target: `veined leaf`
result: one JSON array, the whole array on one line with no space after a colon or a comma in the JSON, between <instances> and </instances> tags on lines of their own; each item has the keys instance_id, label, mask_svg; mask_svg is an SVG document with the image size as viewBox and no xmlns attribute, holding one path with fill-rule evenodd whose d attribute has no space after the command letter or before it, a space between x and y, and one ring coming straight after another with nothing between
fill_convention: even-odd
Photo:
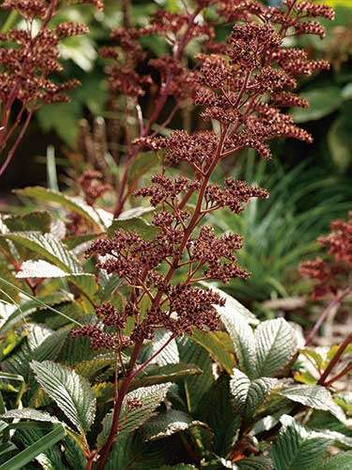
<instances>
[{"instance_id":1,"label":"veined leaf","mask_svg":"<svg viewBox=\"0 0 352 470\"><path fill-rule=\"evenodd\" d=\"M75 285L86 294L89 299L94 300L94 295L98 291L98 286L95 280L95 276L93 274L85 273L76 273L66 272L60 268L44 260L30 260L23 262L20 271L16 274L16 278L63 278Z\"/></svg>"},{"instance_id":2,"label":"veined leaf","mask_svg":"<svg viewBox=\"0 0 352 470\"><path fill-rule=\"evenodd\" d=\"M159 413L157 416L153 417L146 422L143 427L143 437L147 440L151 440L149 441L160 439L188 429L192 423L192 418L187 414L181 411L175 410L171 410L167 412Z\"/></svg>"},{"instance_id":3,"label":"veined leaf","mask_svg":"<svg viewBox=\"0 0 352 470\"><path fill-rule=\"evenodd\" d=\"M60 421L55 417L50 415L49 413L34 409L30 408L23 408L21 409L16 409L10 410L0 416L0 418L5 419L23 419L35 421L56 423Z\"/></svg>"},{"instance_id":4,"label":"veined leaf","mask_svg":"<svg viewBox=\"0 0 352 470\"><path fill-rule=\"evenodd\" d=\"M314 470L352 470L352 452L341 452L331 457L324 462L323 465L319 465L314 468Z\"/></svg>"},{"instance_id":5,"label":"veined leaf","mask_svg":"<svg viewBox=\"0 0 352 470\"><path fill-rule=\"evenodd\" d=\"M121 413L119 439L137 429L151 417L154 411L165 397L170 386L170 383L160 385L156 385L148 387L142 387L127 394L124 400ZM112 423L112 416L113 412L109 412L102 421L103 430L98 437L98 448L102 448L108 437ZM137 400L141 406L129 408L129 402L132 400Z\"/></svg>"},{"instance_id":6,"label":"veined leaf","mask_svg":"<svg viewBox=\"0 0 352 470\"><path fill-rule=\"evenodd\" d=\"M81 199L68 196L60 192L44 188L39 186L29 187L23 189L15 190L16 194L40 200L42 202L55 203L81 216L86 220L101 230L105 229L100 216L93 208L89 206Z\"/></svg>"},{"instance_id":7,"label":"veined leaf","mask_svg":"<svg viewBox=\"0 0 352 470\"><path fill-rule=\"evenodd\" d=\"M269 377L274 375L284 368L293 358L297 351L297 342L296 335L292 327L284 319L280 319L268 320L263 322L257 327L255 332L256 352L256 369L257 377Z\"/></svg>"},{"instance_id":8,"label":"veined leaf","mask_svg":"<svg viewBox=\"0 0 352 470\"><path fill-rule=\"evenodd\" d=\"M158 231L156 227L150 224L140 217L134 217L127 219L114 219L107 231L109 236L113 236L115 232L119 230L132 231L137 232L141 237L145 239L149 239L155 237Z\"/></svg>"},{"instance_id":9,"label":"veined leaf","mask_svg":"<svg viewBox=\"0 0 352 470\"><path fill-rule=\"evenodd\" d=\"M63 243L57 240L50 234L42 234L39 232L18 232L14 233L7 233L0 236L3 237L21 245L31 250L64 271L65 272L73 274L82 274L82 269L80 263L66 248Z\"/></svg>"},{"instance_id":10,"label":"veined leaf","mask_svg":"<svg viewBox=\"0 0 352 470\"><path fill-rule=\"evenodd\" d=\"M177 345L176 340L172 340L155 358L152 362L152 364L156 364L160 366L164 366L170 364L177 364L180 360L179 353ZM152 349L151 354L155 353L171 338L171 333L164 330L157 330L154 338L152 344Z\"/></svg>"},{"instance_id":11,"label":"veined leaf","mask_svg":"<svg viewBox=\"0 0 352 470\"><path fill-rule=\"evenodd\" d=\"M273 464L272 460L269 458L261 456L257 456L259 457L248 457L243 459L236 463L239 470L275 470Z\"/></svg>"},{"instance_id":12,"label":"veined leaf","mask_svg":"<svg viewBox=\"0 0 352 470\"><path fill-rule=\"evenodd\" d=\"M26 317L36 311L48 307L46 306L53 307L68 302L72 302L74 298L72 294L58 291L53 294L36 298L28 301L20 305L14 310L1 327L0 331L2 334L6 332L12 328L16 326L19 321L23 321ZM1 285L1 279L0 282Z\"/></svg>"},{"instance_id":13,"label":"veined leaf","mask_svg":"<svg viewBox=\"0 0 352 470\"><path fill-rule=\"evenodd\" d=\"M331 440L322 433L311 431L299 424L291 416L285 415L280 420L283 426L278 438L274 442L271 449L271 456L273 460L275 470L298 470L296 469L312 470L321 464L326 453L326 449Z\"/></svg>"},{"instance_id":14,"label":"veined leaf","mask_svg":"<svg viewBox=\"0 0 352 470\"><path fill-rule=\"evenodd\" d=\"M247 374L249 378L253 378L257 377L256 371L257 367L256 362L256 346L255 337L251 327L246 320L239 316L234 322L232 318L224 317L222 319L224 324L233 342L239 369L240 369Z\"/></svg>"},{"instance_id":15,"label":"veined leaf","mask_svg":"<svg viewBox=\"0 0 352 470\"><path fill-rule=\"evenodd\" d=\"M204 347L213 358L216 361L231 375L234 364L233 357L225 348L220 338L216 333L208 332L204 332L200 330L195 330L192 335L192 340Z\"/></svg>"},{"instance_id":16,"label":"veined leaf","mask_svg":"<svg viewBox=\"0 0 352 470\"><path fill-rule=\"evenodd\" d=\"M27 231L40 231L41 233L45 233L50 231L51 218L49 212L37 211L33 211L29 213L24 215L13 215L2 218L4 223L7 226L10 232Z\"/></svg>"},{"instance_id":17,"label":"veined leaf","mask_svg":"<svg viewBox=\"0 0 352 470\"><path fill-rule=\"evenodd\" d=\"M82 434L89 429L94 420L96 404L96 401L87 380L80 376L74 371L66 367L50 361L45 361L41 363L32 360L31 367L39 383L45 391L55 402L68 418L77 428Z\"/></svg>"},{"instance_id":18,"label":"veined leaf","mask_svg":"<svg viewBox=\"0 0 352 470\"><path fill-rule=\"evenodd\" d=\"M253 313L249 311L249 310L233 297L221 290L210 284L205 282L201 282L200 284L218 293L225 301L225 306L223 307L215 306L222 320L226 319L229 324L235 323L238 318L241 317L249 323L255 325L259 323L259 322Z\"/></svg>"},{"instance_id":19,"label":"veined leaf","mask_svg":"<svg viewBox=\"0 0 352 470\"><path fill-rule=\"evenodd\" d=\"M336 404L333 399L330 392L324 387L316 385L298 385L296 386L288 387L280 392L280 395L284 396L292 401L300 403L311 408L323 411L328 411L343 423L347 420L341 407Z\"/></svg>"},{"instance_id":20,"label":"veined leaf","mask_svg":"<svg viewBox=\"0 0 352 470\"><path fill-rule=\"evenodd\" d=\"M134 380L133 387L144 387L159 384L180 380L184 378L203 374L202 371L198 366L194 364L188 364L180 362L176 364L168 364L164 366L152 366L147 369L144 373L139 376Z\"/></svg>"},{"instance_id":21,"label":"veined leaf","mask_svg":"<svg viewBox=\"0 0 352 470\"><path fill-rule=\"evenodd\" d=\"M245 374L237 369L234 369L230 384L231 393L234 398L234 404L240 413L244 415L247 420L250 420L255 414L257 410L271 391L277 385L277 380L272 378L263 377L251 381Z\"/></svg>"}]
</instances>

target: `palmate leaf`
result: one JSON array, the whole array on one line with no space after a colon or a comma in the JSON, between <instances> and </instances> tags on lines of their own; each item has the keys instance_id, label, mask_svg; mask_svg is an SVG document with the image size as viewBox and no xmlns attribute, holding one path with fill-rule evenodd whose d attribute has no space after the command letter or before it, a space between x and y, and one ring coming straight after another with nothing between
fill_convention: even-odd
<instances>
[{"instance_id":1,"label":"palmate leaf","mask_svg":"<svg viewBox=\"0 0 352 470\"><path fill-rule=\"evenodd\" d=\"M336 404L333 399L330 392L324 387L316 385L298 385L296 386L288 387L280 392L281 395L295 402L300 403L311 408L323 411L329 411L334 416L342 422L346 421L345 415L341 407Z\"/></svg>"},{"instance_id":2,"label":"palmate leaf","mask_svg":"<svg viewBox=\"0 0 352 470\"><path fill-rule=\"evenodd\" d=\"M120 424L119 439L127 435L137 429L149 419L165 397L171 384L169 383L159 385L155 385L148 387L142 387L131 392L126 395L122 408L120 419ZM109 412L104 418L102 424L103 428L97 439L98 448L102 448L108 437L111 428L113 412ZM128 404L130 400L139 400L140 406L130 409Z\"/></svg>"},{"instance_id":3,"label":"palmate leaf","mask_svg":"<svg viewBox=\"0 0 352 470\"><path fill-rule=\"evenodd\" d=\"M248 420L254 416L257 410L276 385L278 381L276 379L264 377L252 380L249 379L244 373L237 369L234 369L230 384L230 388L235 408Z\"/></svg>"},{"instance_id":4,"label":"palmate leaf","mask_svg":"<svg viewBox=\"0 0 352 470\"><path fill-rule=\"evenodd\" d=\"M16 194L40 200L42 202L55 203L79 215L96 227L103 231L105 227L98 213L91 207L86 204L83 200L68 196L57 191L47 189L39 186L29 187L23 189L15 190Z\"/></svg>"},{"instance_id":5,"label":"palmate leaf","mask_svg":"<svg viewBox=\"0 0 352 470\"><path fill-rule=\"evenodd\" d=\"M298 470L296 469L312 470L321 464L326 454L327 447L332 441L330 437L326 437L323 433L318 433L310 430L299 424L291 416L285 415L281 417L282 429L278 437L274 442L271 449L271 456L273 460L275 470Z\"/></svg>"},{"instance_id":6,"label":"palmate leaf","mask_svg":"<svg viewBox=\"0 0 352 470\"><path fill-rule=\"evenodd\" d=\"M74 371L66 367L50 361L45 361L41 363L32 360L31 367L37 380L44 390L55 402L74 426L83 434L89 429L94 420L96 405L96 401L87 380L80 376Z\"/></svg>"}]
</instances>

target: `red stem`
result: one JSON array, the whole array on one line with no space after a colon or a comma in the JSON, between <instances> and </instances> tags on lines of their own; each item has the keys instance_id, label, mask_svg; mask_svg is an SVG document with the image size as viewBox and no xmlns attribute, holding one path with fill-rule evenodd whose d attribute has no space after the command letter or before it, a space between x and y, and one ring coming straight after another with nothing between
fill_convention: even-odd
<instances>
[{"instance_id":1,"label":"red stem","mask_svg":"<svg viewBox=\"0 0 352 470\"><path fill-rule=\"evenodd\" d=\"M329 363L327 367L317 383L319 384L317 385L325 386L327 382L327 380L326 380L332 371L339 361L346 348L352 343L352 333L350 333L341 344L338 349L336 353Z\"/></svg>"}]
</instances>

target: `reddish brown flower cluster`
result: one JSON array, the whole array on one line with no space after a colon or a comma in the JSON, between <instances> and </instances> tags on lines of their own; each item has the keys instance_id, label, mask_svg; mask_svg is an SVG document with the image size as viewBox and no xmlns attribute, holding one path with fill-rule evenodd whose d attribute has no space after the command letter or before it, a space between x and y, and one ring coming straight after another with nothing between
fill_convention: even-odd
<instances>
[{"instance_id":1,"label":"reddish brown flower cluster","mask_svg":"<svg viewBox=\"0 0 352 470\"><path fill-rule=\"evenodd\" d=\"M103 196L106 191L110 189L110 185L103 182L103 175L101 172L93 170L85 170L81 176L78 180L78 182L84 194L86 202L90 205L94 205L95 201L102 196Z\"/></svg>"},{"instance_id":2,"label":"reddish brown flower cluster","mask_svg":"<svg viewBox=\"0 0 352 470\"><path fill-rule=\"evenodd\" d=\"M183 96L182 86L186 83L188 90L194 94L196 103L203 107L202 117L218 121L217 131L206 130L191 134L181 130L172 132L167 138L150 135L151 126L141 124L140 137L132 148L131 157L143 146L164 154L163 173L153 176L151 185L136 192L136 196L149 198L156 209L151 227L155 235L148 238L136 232L118 230L112 238L104 238L93 242L88 254L98 256L98 266L109 275L115 275L124 280L131 290L128 315L135 319L131 339L136 344L142 344L145 339L151 339L156 329L165 328L176 336L196 328L207 330L216 328L218 319L215 306L223 305L222 299L212 291L194 286L207 278L226 282L235 277L245 278L249 274L237 265L236 252L242 247L242 238L235 234L217 235L212 228L201 224L206 214L227 206L233 213L240 214L252 197L265 198L269 196L265 190L231 178L225 179L223 186L211 183L212 173L221 160L239 150L251 146L266 158L270 157L269 141L282 137L289 137L310 141L310 135L295 125L291 117L280 110L294 105L304 107L308 104L293 93L297 77L328 66L325 62L310 60L305 52L283 46L283 37L305 31L321 36L321 29L312 22L306 21L309 15L331 17L331 10L289 0L283 10L265 7L262 3L249 0L228 0L218 2L198 1L195 14L172 15L165 12L159 13L148 26L140 30L131 29L114 31L126 60L130 60L127 83L122 79L126 65L118 65L112 78L123 93L137 101L144 89L136 70L137 61L145 60L139 39L142 35L161 33L166 36L173 48L172 58L158 60L168 65L168 70L159 67L162 82L160 95L155 106L157 112L168 96ZM176 82L181 75L180 51L190 39L204 35L212 37L211 29L196 21L201 9L212 4L229 19L240 20L233 29L225 48L219 48L216 54L199 55L200 68L192 73L186 71L192 86L182 76L183 85ZM104 318L105 327L115 326L119 332L126 319L126 312L121 315L113 309L104 307L99 316ZM191 176L174 176L173 166L186 162ZM107 49L105 55L116 59L116 50ZM124 53L129 49L135 54L135 62ZM143 299L143 314L140 303Z\"/></svg>"},{"instance_id":3,"label":"reddish brown flower cluster","mask_svg":"<svg viewBox=\"0 0 352 470\"><path fill-rule=\"evenodd\" d=\"M330 295L334 295L352 285L351 284L352 254L352 212L347 221L338 220L331 222L331 233L327 235L318 238L319 244L327 249L329 257L325 259L320 258L302 263L300 271L303 276L308 277L315 280L312 296L315 299L320 299Z\"/></svg>"},{"instance_id":4,"label":"reddish brown flower cluster","mask_svg":"<svg viewBox=\"0 0 352 470\"><path fill-rule=\"evenodd\" d=\"M18 127L22 124L22 129L13 144L8 149L8 154L0 169L0 177L9 164L28 126L34 111L44 104L66 101L70 100L65 92L78 85L78 80L72 80L61 83L52 80L52 75L62 70L59 60L60 54L58 42L64 38L88 33L88 29L85 25L68 22L63 22L54 26L50 25L58 12L58 0L5 0L2 4L3 9L17 11L23 20L18 29L14 29L0 34L0 100L2 104L0 139L0 152L7 148ZM14 103L20 102L19 112L15 112Z\"/></svg>"}]
</instances>

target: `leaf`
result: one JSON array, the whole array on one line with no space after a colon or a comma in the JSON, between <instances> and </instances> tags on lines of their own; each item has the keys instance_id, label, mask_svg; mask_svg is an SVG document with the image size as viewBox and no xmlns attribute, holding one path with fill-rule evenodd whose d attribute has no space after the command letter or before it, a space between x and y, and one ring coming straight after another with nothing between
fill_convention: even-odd
<instances>
[{"instance_id":1,"label":"leaf","mask_svg":"<svg viewBox=\"0 0 352 470\"><path fill-rule=\"evenodd\" d=\"M39 186L34 186L16 190L14 192L19 195L37 199L41 202L55 203L83 217L87 221L101 230L104 230L105 228L99 215L92 207L87 205L82 199L68 196L60 192L52 190Z\"/></svg>"},{"instance_id":2,"label":"leaf","mask_svg":"<svg viewBox=\"0 0 352 470\"><path fill-rule=\"evenodd\" d=\"M192 422L191 417L187 414L181 411L177 410L171 410L167 412L159 413L157 416L153 417L146 422L143 427L143 437L147 440L156 440L170 436L174 434L185 430L189 428Z\"/></svg>"},{"instance_id":3,"label":"leaf","mask_svg":"<svg viewBox=\"0 0 352 470\"><path fill-rule=\"evenodd\" d=\"M207 350L214 360L220 364L227 373L231 374L233 369L234 363L232 355L227 351L222 342L221 339L217 333L209 332L204 332L200 330L194 330L192 334L192 339L197 343Z\"/></svg>"},{"instance_id":4,"label":"leaf","mask_svg":"<svg viewBox=\"0 0 352 470\"><path fill-rule=\"evenodd\" d=\"M256 363L256 346L255 337L251 327L246 320L239 316L235 321L226 317L223 318L223 322L233 342L236 356L238 364L238 368L247 374L249 378L254 378L257 376L256 371L257 370Z\"/></svg>"},{"instance_id":5,"label":"leaf","mask_svg":"<svg viewBox=\"0 0 352 470\"><path fill-rule=\"evenodd\" d=\"M293 358L297 351L297 341L295 332L288 322L281 318L262 322L255 330L256 356L256 368L257 377L269 377L275 375L285 367Z\"/></svg>"},{"instance_id":6,"label":"leaf","mask_svg":"<svg viewBox=\"0 0 352 470\"><path fill-rule=\"evenodd\" d=\"M225 301L225 306L223 307L215 306L222 320L226 319L227 323L231 324L235 323L238 317L241 317L249 323L255 325L259 323L255 315L233 297L221 290L212 285L205 282L200 282L200 284L218 293Z\"/></svg>"},{"instance_id":7,"label":"leaf","mask_svg":"<svg viewBox=\"0 0 352 470\"><path fill-rule=\"evenodd\" d=\"M177 345L176 340L172 339L170 342L155 358L152 362L152 364L156 364L160 366L171 364L177 364L180 360L179 353ZM161 329L156 331L152 344L151 355L157 352L171 337L171 333L165 330Z\"/></svg>"},{"instance_id":8,"label":"leaf","mask_svg":"<svg viewBox=\"0 0 352 470\"><path fill-rule=\"evenodd\" d=\"M120 439L137 429L143 424L152 416L154 411L165 397L171 384L169 383L161 385L155 385L148 387L142 387L127 394L124 400L121 412L119 438ZM108 437L111 428L113 412L109 412L104 418L102 423L103 429L101 433L99 434L97 442L99 449L103 447ZM129 402L132 400L138 400L141 406L129 408Z\"/></svg>"},{"instance_id":9,"label":"leaf","mask_svg":"<svg viewBox=\"0 0 352 470\"><path fill-rule=\"evenodd\" d=\"M311 431L297 423L292 416L284 415L281 417L282 429L278 437L274 442L271 449L271 456L273 460L275 470L296 470L301 468L305 470L313 470L318 463L320 465L326 453L326 449L331 440L330 438L326 438L322 433Z\"/></svg>"},{"instance_id":10,"label":"leaf","mask_svg":"<svg viewBox=\"0 0 352 470\"><path fill-rule=\"evenodd\" d=\"M66 248L63 243L57 240L50 234L42 234L38 232L19 232L15 233L10 233L2 235L1 236L29 249L68 273L75 274L82 274L82 269L79 262Z\"/></svg>"},{"instance_id":11,"label":"leaf","mask_svg":"<svg viewBox=\"0 0 352 470\"><path fill-rule=\"evenodd\" d=\"M101 355L94 357L94 359L82 361L75 366L75 370L79 375L88 379L92 378L100 372L105 369L115 365L117 359L112 355L107 354L105 355Z\"/></svg>"},{"instance_id":12,"label":"leaf","mask_svg":"<svg viewBox=\"0 0 352 470\"><path fill-rule=\"evenodd\" d=\"M310 106L308 109L296 108L291 112L293 118L297 123L301 123L320 119L338 109L342 103L342 98L340 88L333 86L323 86L325 87L316 88L306 91L300 94L301 98L308 100Z\"/></svg>"},{"instance_id":13,"label":"leaf","mask_svg":"<svg viewBox=\"0 0 352 470\"><path fill-rule=\"evenodd\" d=\"M259 457L248 457L243 459L238 462L236 462L238 469L243 470L275 470L273 464L272 460L269 458L261 456L257 456Z\"/></svg>"},{"instance_id":14,"label":"leaf","mask_svg":"<svg viewBox=\"0 0 352 470\"><path fill-rule=\"evenodd\" d=\"M143 387L158 384L177 381L187 377L196 376L202 374L202 370L197 366L193 364L187 364L180 362L176 364L168 364L164 366L157 366L149 367L145 372L143 376L138 376L133 383L133 387Z\"/></svg>"},{"instance_id":15,"label":"leaf","mask_svg":"<svg viewBox=\"0 0 352 470\"><path fill-rule=\"evenodd\" d=\"M152 170L160 164L160 161L158 157L156 152L140 152L137 157L133 161L128 174L129 180L130 182L134 182L140 179L143 175Z\"/></svg>"},{"instance_id":16,"label":"leaf","mask_svg":"<svg viewBox=\"0 0 352 470\"><path fill-rule=\"evenodd\" d=\"M24 419L36 421L45 422L55 423L59 422L57 418L53 416L46 412L30 408L24 408L18 409L10 410L0 416L3 419Z\"/></svg>"},{"instance_id":17,"label":"leaf","mask_svg":"<svg viewBox=\"0 0 352 470\"><path fill-rule=\"evenodd\" d=\"M76 140L79 118L82 117L80 104L74 101L67 103L56 103L43 106L39 109L36 115L43 132L55 131L60 138L73 149Z\"/></svg>"},{"instance_id":18,"label":"leaf","mask_svg":"<svg viewBox=\"0 0 352 470\"><path fill-rule=\"evenodd\" d=\"M22 469L30 462L39 455L43 453L48 449L61 440L65 435L65 428L60 424L56 424L50 432L33 444L27 447L22 451L18 453L13 457L1 465L0 466L0 470L13 470Z\"/></svg>"},{"instance_id":19,"label":"leaf","mask_svg":"<svg viewBox=\"0 0 352 470\"><path fill-rule=\"evenodd\" d=\"M85 273L72 273L66 272L52 264L44 260L30 260L23 262L20 271L16 273L16 278L46 278L44 279L64 278L68 281L77 286L90 300L94 300L94 296L99 287L95 280L95 276L93 274Z\"/></svg>"},{"instance_id":20,"label":"leaf","mask_svg":"<svg viewBox=\"0 0 352 470\"><path fill-rule=\"evenodd\" d=\"M344 112L334 122L329 131L327 139L329 148L333 162L341 173L345 172L352 165L352 136L351 138L352 127L350 117L350 113Z\"/></svg>"},{"instance_id":21,"label":"leaf","mask_svg":"<svg viewBox=\"0 0 352 470\"><path fill-rule=\"evenodd\" d=\"M52 307L60 305L66 303L71 302L75 299L71 293L57 291L53 294L48 295L39 297L34 300L30 300L18 306L10 315L1 327L0 331L2 334L15 327L19 321L23 321L30 315L37 310L45 309L48 306ZM1 279L0 282L1 285Z\"/></svg>"},{"instance_id":22,"label":"leaf","mask_svg":"<svg viewBox=\"0 0 352 470\"><path fill-rule=\"evenodd\" d=\"M335 455L334 455L328 459L322 464L324 465L320 465L314 468L314 470L352 470L352 452L341 452Z\"/></svg>"},{"instance_id":23,"label":"leaf","mask_svg":"<svg viewBox=\"0 0 352 470\"><path fill-rule=\"evenodd\" d=\"M14 215L3 218L3 221L10 231L10 232L27 231L38 231L42 233L46 233L50 231L51 219L49 212L41 211L31 211L30 213L23 215Z\"/></svg>"},{"instance_id":24,"label":"leaf","mask_svg":"<svg viewBox=\"0 0 352 470\"><path fill-rule=\"evenodd\" d=\"M342 422L346 421L345 415L342 409L334 401L329 391L324 387L316 385L298 385L296 386L288 387L280 392L280 395L284 396L290 400L300 403L311 408L323 411L329 411L334 416Z\"/></svg>"},{"instance_id":25,"label":"leaf","mask_svg":"<svg viewBox=\"0 0 352 470\"><path fill-rule=\"evenodd\" d=\"M185 378L180 385L180 390L183 392L187 410L194 416L194 414L202 403L203 398L211 388L215 381L212 370L212 363L208 353L204 348L196 344L189 338L186 336L178 340L178 345L181 362L189 364L195 364L204 372L198 376Z\"/></svg>"},{"instance_id":26,"label":"leaf","mask_svg":"<svg viewBox=\"0 0 352 470\"><path fill-rule=\"evenodd\" d=\"M69 368L50 361L45 361L41 363L32 360L31 367L38 382L49 396L54 400L57 405L82 434L89 429L94 420L96 404L96 401L94 397L89 384L85 379Z\"/></svg>"},{"instance_id":27,"label":"leaf","mask_svg":"<svg viewBox=\"0 0 352 470\"><path fill-rule=\"evenodd\" d=\"M114 219L111 224L107 231L108 235L112 237L116 231L120 230L131 231L138 233L142 238L146 239L150 239L155 237L158 231L155 226L149 224L143 219L139 217L134 217L127 219Z\"/></svg>"},{"instance_id":28,"label":"leaf","mask_svg":"<svg viewBox=\"0 0 352 470\"><path fill-rule=\"evenodd\" d=\"M257 410L263 403L266 398L270 393L272 389L276 386L278 381L275 379L263 377L251 381L245 374L237 369L234 369L230 384L230 388L234 401L235 408L244 416L247 421L253 418Z\"/></svg>"}]
</instances>

